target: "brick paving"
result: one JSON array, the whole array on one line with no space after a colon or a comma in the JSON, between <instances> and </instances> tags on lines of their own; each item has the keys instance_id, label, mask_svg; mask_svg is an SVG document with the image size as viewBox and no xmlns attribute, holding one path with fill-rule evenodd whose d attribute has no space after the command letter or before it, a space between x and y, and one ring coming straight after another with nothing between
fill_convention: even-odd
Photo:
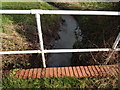
<instances>
[{"instance_id":1,"label":"brick paving","mask_svg":"<svg viewBox=\"0 0 120 90\"><path fill-rule=\"evenodd\" d=\"M40 68L24 69L20 69L17 71L16 72L15 76L23 79L32 78L36 78L51 77L62 77L67 76L79 78L86 77L102 77L115 76L119 76L120 74L119 69L120 71L119 66L120 65L115 64L117 65L102 65L86 66L81 66L65 67L60 67L44 68Z\"/></svg>"}]
</instances>

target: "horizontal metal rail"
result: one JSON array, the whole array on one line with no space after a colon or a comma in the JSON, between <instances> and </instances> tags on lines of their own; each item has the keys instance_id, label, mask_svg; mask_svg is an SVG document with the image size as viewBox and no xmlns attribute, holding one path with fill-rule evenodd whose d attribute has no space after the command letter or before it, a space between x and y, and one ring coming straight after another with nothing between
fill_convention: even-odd
<instances>
[{"instance_id":1,"label":"horizontal metal rail","mask_svg":"<svg viewBox=\"0 0 120 90\"><path fill-rule=\"evenodd\" d=\"M46 50L40 51L42 50L33 50L19 51L2 51L1 50L0 55L9 54L25 54L38 53L43 53L41 52L46 53L64 53L77 52L94 52L107 51L111 51L114 49L108 48L101 48L99 49L56 49ZM120 48L116 48L115 51L120 51Z\"/></svg>"},{"instance_id":2,"label":"horizontal metal rail","mask_svg":"<svg viewBox=\"0 0 120 90\"><path fill-rule=\"evenodd\" d=\"M24 54L37 53L41 53L43 62L43 67L46 67L45 60L44 52L45 53L62 53L77 52L92 52L107 51L120 51L120 48L116 48L120 40L120 32L119 34L113 45L113 48L101 48L97 49L99 48L95 49L96 48L88 49L59 49L45 50L44 48L42 35L41 24L40 19L40 15L38 14L58 14L73 15L113 15L118 16L120 12L116 11L81 11L75 10L77 11L73 10L43 10L33 9L31 10L0 10L0 14L35 14L36 16L37 25L39 38L40 48L42 49L38 50L34 50L18 51L0 51L0 55L9 54Z\"/></svg>"},{"instance_id":3,"label":"horizontal metal rail","mask_svg":"<svg viewBox=\"0 0 120 90\"><path fill-rule=\"evenodd\" d=\"M81 11L75 10L77 11L73 10L33 10L31 11L34 15L35 13L44 14L59 14L72 15L118 15L119 12L115 11Z\"/></svg>"},{"instance_id":4,"label":"horizontal metal rail","mask_svg":"<svg viewBox=\"0 0 120 90\"><path fill-rule=\"evenodd\" d=\"M41 50L28 50L24 51L0 51L0 55L9 54L24 54L37 53L41 53Z\"/></svg>"},{"instance_id":5,"label":"horizontal metal rail","mask_svg":"<svg viewBox=\"0 0 120 90\"><path fill-rule=\"evenodd\" d=\"M94 52L107 51L112 51L114 49L108 48L102 48L96 49L92 48L94 49L60 49L46 50L42 51L45 53L63 53L76 52ZM120 48L116 48L115 51L120 51Z\"/></svg>"},{"instance_id":6,"label":"horizontal metal rail","mask_svg":"<svg viewBox=\"0 0 120 90\"><path fill-rule=\"evenodd\" d=\"M42 10L34 9L32 10L0 10L0 14L59 14L72 15L119 15L120 12L116 11L87 11L73 10Z\"/></svg>"}]
</instances>

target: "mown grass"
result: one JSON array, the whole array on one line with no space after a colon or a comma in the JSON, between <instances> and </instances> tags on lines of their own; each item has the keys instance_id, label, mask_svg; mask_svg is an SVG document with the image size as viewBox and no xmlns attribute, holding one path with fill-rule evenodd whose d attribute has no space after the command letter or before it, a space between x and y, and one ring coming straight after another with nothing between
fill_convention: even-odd
<instances>
[{"instance_id":1,"label":"mown grass","mask_svg":"<svg viewBox=\"0 0 120 90\"><path fill-rule=\"evenodd\" d=\"M118 77L112 77L100 78L96 77L92 78L80 78L80 79L73 77L62 77L52 78L54 77L49 78L45 78L37 79L39 78L34 79L28 78L30 79L22 79L14 77L14 73L13 72L9 74L9 76L7 75L3 77L2 82L2 88L118 88Z\"/></svg>"},{"instance_id":2,"label":"mown grass","mask_svg":"<svg viewBox=\"0 0 120 90\"><path fill-rule=\"evenodd\" d=\"M24 10L39 9L45 10L48 9L46 10L58 9L49 4L44 2L39 3L37 2L25 2L27 3L23 2L10 2L12 3L9 2L5 3L7 2L3 2L2 5L2 9L6 9L10 10L8 9L13 10ZM21 22L26 24L35 25L36 23L35 24L35 19L34 15L5 15L5 16L4 18L4 14L2 19L3 25L6 21L6 18L8 22L9 20L13 21L15 23L20 23ZM56 18L59 18L55 15L43 15L41 19L43 19L41 21L45 20L47 23L45 24L50 24L50 22L56 21L56 19L59 20ZM44 24L43 27L45 27Z\"/></svg>"}]
</instances>

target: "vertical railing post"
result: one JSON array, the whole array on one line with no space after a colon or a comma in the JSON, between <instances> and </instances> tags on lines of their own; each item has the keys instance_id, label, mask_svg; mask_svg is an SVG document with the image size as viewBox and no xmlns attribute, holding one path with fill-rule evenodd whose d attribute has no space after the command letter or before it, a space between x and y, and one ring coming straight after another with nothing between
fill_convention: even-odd
<instances>
[{"instance_id":1,"label":"vertical railing post","mask_svg":"<svg viewBox=\"0 0 120 90\"><path fill-rule=\"evenodd\" d=\"M106 65L110 60L110 59L114 53L117 46L120 40L120 31L112 47L113 51L109 54L105 62Z\"/></svg>"},{"instance_id":2,"label":"vertical railing post","mask_svg":"<svg viewBox=\"0 0 120 90\"><path fill-rule=\"evenodd\" d=\"M112 47L113 49L117 49L116 48L120 40L120 31Z\"/></svg>"},{"instance_id":3,"label":"vertical railing post","mask_svg":"<svg viewBox=\"0 0 120 90\"><path fill-rule=\"evenodd\" d=\"M37 26L39 39L40 48L42 52L41 55L42 53L42 57L43 67L46 68L45 57L43 50L44 50L43 39L42 34L41 23L40 18L40 14L36 13L36 16Z\"/></svg>"}]
</instances>

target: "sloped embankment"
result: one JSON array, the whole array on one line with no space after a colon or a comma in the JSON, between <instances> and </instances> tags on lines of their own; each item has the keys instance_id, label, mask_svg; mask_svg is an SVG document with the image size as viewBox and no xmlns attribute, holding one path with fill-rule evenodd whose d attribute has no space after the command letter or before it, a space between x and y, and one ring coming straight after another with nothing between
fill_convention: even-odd
<instances>
[{"instance_id":1,"label":"sloped embankment","mask_svg":"<svg viewBox=\"0 0 120 90\"><path fill-rule=\"evenodd\" d=\"M112 47L113 44L117 36L119 31L119 27L120 25L118 21L120 20L120 17L116 16L82 16L77 15L75 16L74 16L79 25L80 29L81 29L82 33L83 40L81 41L76 41L74 45L73 44L73 48L99 48ZM118 11L119 9L119 2L73 2L64 2L62 3L50 3L53 5L59 8L66 10L90 10L107 11ZM73 53L72 64L73 65L87 65L102 64L106 64L106 60L111 53L112 52L99 52L95 53ZM107 64L114 64L119 62L119 57L120 57L118 52L114 52L114 53Z\"/></svg>"},{"instance_id":2,"label":"sloped embankment","mask_svg":"<svg viewBox=\"0 0 120 90\"><path fill-rule=\"evenodd\" d=\"M1 31L0 36L2 39L2 50L5 51L12 51L32 50L39 49L39 43L37 30L35 16L33 15L2 15L2 27ZM19 55L3 55L2 57L3 69L17 68L25 68L36 67L40 67L42 66L41 57L39 54L21 54ZM60 17L57 15L41 15L41 19L43 35L44 42L45 48L49 49L53 47L54 40L59 38L57 33L59 29ZM47 3L43 2L39 3L29 2L8 2L6 3L2 3L2 9L14 9L12 10L21 9L27 10L34 9L48 9L46 10L53 9L58 9Z\"/></svg>"}]
</instances>

